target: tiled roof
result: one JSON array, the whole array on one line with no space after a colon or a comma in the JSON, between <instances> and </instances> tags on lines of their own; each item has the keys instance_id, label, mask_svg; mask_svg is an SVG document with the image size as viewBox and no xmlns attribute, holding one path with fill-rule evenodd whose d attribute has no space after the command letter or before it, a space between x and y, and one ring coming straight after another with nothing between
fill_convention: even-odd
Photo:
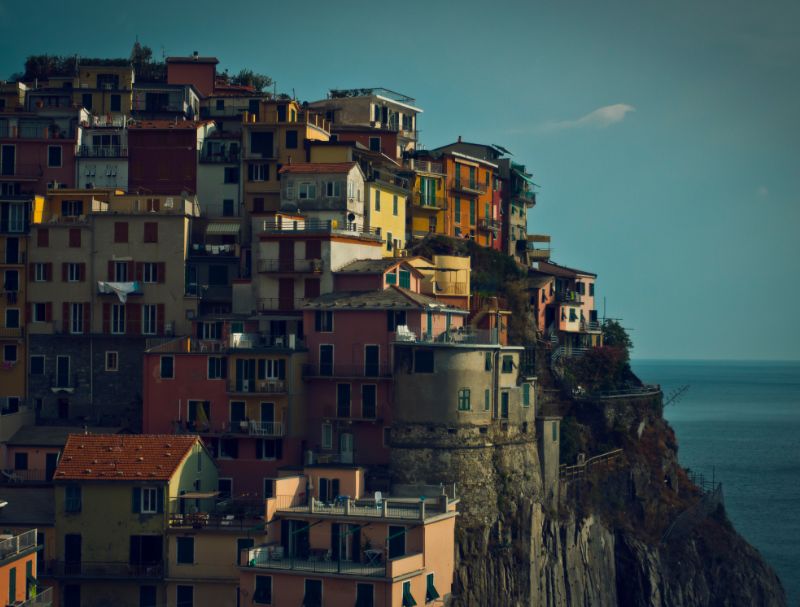
<instances>
[{"instance_id":1,"label":"tiled roof","mask_svg":"<svg viewBox=\"0 0 800 607\"><path fill-rule=\"evenodd\" d=\"M307 309L332 310L340 309L359 310L412 310L416 309L427 310L440 310L460 314L468 314L465 310L458 308L452 308L429 296L417 293L395 286L391 286L383 290L328 293L305 303L303 307Z\"/></svg>"},{"instance_id":2,"label":"tiled roof","mask_svg":"<svg viewBox=\"0 0 800 607\"><path fill-rule=\"evenodd\" d=\"M301 173L305 174L312 173L320 174L335 173L347 173L358 164L354 162L342 162L338 163L302 163L285 165L281 168L280 173Z\"/></svg>"},{"instance_id":3,"label":"tiled roof","mask_svg":"<svg viewBox=\"0 0 800 607\"><path fill-rule=\"evenodd\" d=\"M568 278L574 278L579 275L597 277L595 273L572 268L549 262L540 261L538 264L538 271L550 275Z\"/></svg>"},{"instance_id":4,"label":"tiled roof","mask_svg":"<svg viewBox=\"0 0 800 607\"><path fill-rule=\"evenodd\" d=\"M122 428L103 428L91 427L87 428L75 426L42 426L29 425L20 427L18 431L9 439L7 444L18 446L56 446L60 447L65 445L70 434L81 434L85 431L91 434L117 434Z\"/></svg>"},{"instance_id":5,"label":"tiled roof","mask_svg":"<svg viewBox=\"0 0 800 607\"><path fill-rule=\"evenodd\" d=\"M160 480L165 481L170 479L199 438L193 435L95 435L71 434L68 439L54 476L54 480L104 480L109 481Z\"/></svg>"},{"instance_id":6,"label":"tiled roof","mask_svg":"<svg viewBox=\"0 0 800 607\"><path fill-rule=\"evenodd\" d=\"M128 127L130 129L161 129L170 130L183 129L187 130L196 129L203 125L214 121L192 121L186 120L182 121L166 120L144 120L132 122Z\"/></svg>"},{"instance_id":7,"label":"tiled roof","mask_svg":"<svg viewBox=\"0 0 800 607\"><path fill-rule=\"evenodd\" d=\"M380 259L370 259L354 260L333 273L340 274L381 274L395 266L407 262L407 258L384 258ZM417 269L410 265L407 267L416 274L422 275Z\"/></svg>"}]
</instances>

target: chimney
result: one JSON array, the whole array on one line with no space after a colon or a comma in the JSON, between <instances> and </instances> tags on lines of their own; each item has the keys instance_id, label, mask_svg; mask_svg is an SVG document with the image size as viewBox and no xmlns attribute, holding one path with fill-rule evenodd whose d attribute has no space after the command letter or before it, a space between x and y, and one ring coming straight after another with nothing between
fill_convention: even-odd
<instances>
[{"instance_id":1,"label":"chimney","mask_svg":"<svg viewBox=\"0 0 800 607\"><path fill-rule=\"evenodd\" d=\"M198 61L199 57L199 52L197 51L193 51L193 57L194 61Z\"/></svg>"},{"instance_id":2,"label":"chimney","mask_svg":"<svg viewBox=\"0 0 800 607\"><path fill-rule=\"evenodd\" d=\"M462 139L461 135L459 135L457 141L459 143L463 142L462 141Z\"/></svg>"}]
</instances>

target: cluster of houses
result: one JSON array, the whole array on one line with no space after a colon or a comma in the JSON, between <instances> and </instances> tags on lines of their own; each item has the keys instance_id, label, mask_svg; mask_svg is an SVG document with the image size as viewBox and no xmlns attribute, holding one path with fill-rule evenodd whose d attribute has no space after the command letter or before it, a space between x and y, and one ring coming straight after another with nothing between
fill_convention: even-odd
<instances>
[{"instance_id":1,"label":"cluster of houses","mask_svg":"<svg viewBox=\"0 0 800 607\"><path fill-rule=\"evenodd\" d=\"M445 604L453 582L457 486L398 484L392 474L392 428L417 425L532 428L536 420L536 374L530 349L508 341L508 315L501 300L472 290L470 257L409 254L411 246L431 234L467 239L510 256L528 270L531 313L539 335L551 343L553 360L601 344L593 274L551 262L549 236L528 233L529 210L537 203L531 174L501 146L461 141L429 150L419 146L416 100L386 89L331 90L326 99L309 103L231 84L217 73L217 59L196 55L167 58L164 80L140 83L131 65L110 60L31 82L0 83L0 478L0 531L0 595L15 605L170 607L284 605L399 606Z\"/></svg>"}]
</instances>

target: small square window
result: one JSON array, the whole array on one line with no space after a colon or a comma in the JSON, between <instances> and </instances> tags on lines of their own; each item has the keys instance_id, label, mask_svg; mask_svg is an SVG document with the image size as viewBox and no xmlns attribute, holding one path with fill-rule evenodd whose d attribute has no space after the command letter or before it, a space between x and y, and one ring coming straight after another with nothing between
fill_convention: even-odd
<instances>
[{"instance_id":1,"label":"small square window","mask_svg":"<svg viewBox=\"0 0 800 607\"><path fill-rule=\"evenodd\" d=\"M174 372L174 356L161 356L160 361L160 377L163 379L172 379L175 377Z\"/></svg>"},{"instance_id":2,"label":"small square window","mask_svg":"<svg viewBox=\"0 0 800 607\"><path fill-rule=\"evenodd\" d=\"M471 407L470 400L470 390L466 388L463 388L458 391L458 411L469 411Z\"/></svg>"},{"instance_id":3,"label":"small square window","mask_svg":"<svg viewBox=\"0 0 800 607\"><path fill-rule=\"evenodd\" d=\"M514 372L513 371L514 364L513 360L513 356L509 355L504 355L502 358L502 373L506 374Z\"/></svg>"},{"instance_id":4,"label":"small square window","mask_svg":"<svg viewBox=\"0 0 800 607\"><path fill-rule=\"evenodd\" d=\"M48 168L60 168L62 165L62 147L59 145L55 145L51 146L48 146Z\"/></svg>"},{"instance_id":5,"label":"small square window","mask_svg":"<svg viewBox=\"0 0 800 607\"><path fill-rule=\"evenodd\" d=\"M45 370L45 356L41 355L32 355L30 358L30 375L43 375Z\"/></svg>"},{"instance_id":6,"label":"small square window","mask_svg":"<svg viewBox=\"0 0 800 607\"><path fill-rule=\"evenodd\" d=\"M105 351L105 371L118 371L118 351Z\"/></svg>"},{"instance_id":7,"label":"small square window","mask_svg":"<svg viewBox=\"0 0 800 607\"><path fill-rule=\"evenodd\" d=\"M177 563L182 564L194 564L194 537L176 537Z\"/></svg>"}]
</instances>

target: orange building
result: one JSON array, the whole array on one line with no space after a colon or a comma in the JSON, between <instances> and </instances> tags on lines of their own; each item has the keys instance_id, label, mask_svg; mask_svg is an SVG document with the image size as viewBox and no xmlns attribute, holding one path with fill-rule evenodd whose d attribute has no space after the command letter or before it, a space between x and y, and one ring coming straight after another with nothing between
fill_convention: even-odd
<instances>
[{"instance_id":1,"label":"orange building","mask_svg":"<svg viewBox=\"0 0 800 607\"><path fill-rule=\"evenodd\" d=\"M444 493L442 487L394 486L391 496L365 495L364 468L336 465L305 466L302 474L274 479L274 496L266 500L265 522L270 543L245 550L240 555L240 597L242 607L306 605L355 605L359 607L403 607L417 605L443 605L450 592L454 569L454 539L457 499Z\"/></svg>"},{"instance_id":2,"label":"orange building","mask_svg":"<svg viewBox=\"0 0 800 607\"><path fill-rule=\"evenodd\" d=\"M33 529L17 535L0 535L0 600L7 605L35 605L39 607L48 607L52 604L51 589L40 589L37 583L37 553L39 549L37 541L37 530Z\"/></svg>"}]
</instances>

